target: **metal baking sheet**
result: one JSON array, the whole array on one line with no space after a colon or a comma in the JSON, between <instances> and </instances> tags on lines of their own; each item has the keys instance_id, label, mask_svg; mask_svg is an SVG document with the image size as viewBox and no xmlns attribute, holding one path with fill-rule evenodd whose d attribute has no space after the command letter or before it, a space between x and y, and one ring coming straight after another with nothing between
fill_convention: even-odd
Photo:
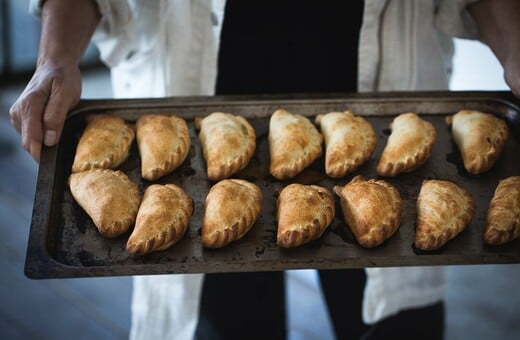
<instances>
[{"instance_id":1,"label":"metal baking sheet","mask_svg":"<svg viewBox=\"0 0 520 340\"><path fill-rule=\"evenodd\" d=\"M197 273L276 270L312 268L316 269L502 263L520 263L520 240L498 247L484 246L482 240L487 208L499 179L520 174L520 103L508 92L401 92L380 94L366 94L271 96L180 97L163 99L82 101L68 116L59 146L42 149L25 269L26 275L31 278L89 277L177 273ZM132 123L141 115L152 113L181 115L188 121L192 144L188 158L175 172L157 181L161 183L175 183L184 188L194 201L194 211L188 230L180 242L169 249L133 259L124 249L130 232L112 240L101 236L86 213L74 202L67 184L75 149L84 126L85 115L105 112L117 115ZM352 235L345 227L338 197L336 197L336 216L332 224L319 239L297 249L282 249L276 245L276 197L281 188L292 182L319 184L330 189L335 185L344 185L356 175L362 175L366 178L378 178L375 169L390 132L389 124L397 114L414 111L435 125L437 140L431 157L425 165L416 171L386 180L397 187L404 201L405 211L400 229L393 237L377 248L365 249L359 246ZM243 239L221 249L204 249L201 245L201 223L204 211L204 200L213 182L207 180L198 136L193 125L193 119L217 111L245 115L254 127L257 135L257 150L248 167L234 177L251 180L262 189L264 199L261 215L252 229ZM267 138L269 117L279 107L314 118L316 114L349 109L369 120L377 133L378 143L372 158L358 170L342 179L330 179L324 173L324 159L320 158L300 175L289 181L278 181L269 175L269 159ZM468 228L440 250L433 252L420 252L413 247L416 216L416 199L423 179L449 180L470 191L476 202L476 212ZM461 158L444 118L461 109L474 109L493 113L506 119L511 129L511 135L504 152L491 171L477 176L468 174L463 167ZM140 178L140 162L135 141L129 159L120 167L139 187L141 194L150 183Z\"/></svg>"}]
</instances>

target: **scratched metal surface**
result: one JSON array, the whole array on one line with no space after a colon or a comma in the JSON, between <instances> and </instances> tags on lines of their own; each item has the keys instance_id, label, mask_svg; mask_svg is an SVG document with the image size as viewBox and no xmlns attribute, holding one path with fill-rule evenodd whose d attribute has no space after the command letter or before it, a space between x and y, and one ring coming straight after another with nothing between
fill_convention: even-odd
<instances>
[{"instance_id":1,"label":"scratched metal surface","mask_svg":"<svg viewBox=\"0 0 520 340\"><path fill-rule=\"evenodd\" d=\"M380 266L440 265L520 262L520 244L518 240L500 247L488 247L481 243L487 208L499 179L520 174L520 111L518 103L508 92L422 92L406 93L331 95L321 97L300 95L287 98L276 96L250 97L204 97L132 100L83 101L69 115L59 146L43 149L25 267L26 276L33 278L84 277L176 273L195 273L278 270L302 268L354 268ZM194 199L194 211L188 230L179 243L168 249L137 258L131 257L124 249L130 232L113 240L101 236L88 216L73 200L67 182L77 142L84 127L84 116L103 112L116 114L131 122L141 115L150 113L175 114L185 117L189 126L192 144L188 158L179 169L155 182L179 184ZM281 188L292 182L317 184L330 189L335 185L343 185L356 175L377 179L375 168L390 132L389 124L398 113L414 111L435 125L437 140L431 157L425 165L416 171L387 180L397 187L404 201L405 211L400 228L395 235L379 247L370 250L360 247L344 223L339 201L336 196L336 215L332 224L319 239L296 249L282 249L276 245L276 197ZM248 166L234 177L247 179L257 184L263 192L263 208L260 216L250 232L241 240L221 249L204 249L201 245L201 223L204 212L204 200L213 182L207 180L200 144L193 123L194 117L203 116L216 111L245 115L255 128L257 139L257 151ZM291 181L278 181L269 175L268 130L269 117L279 107L314 118L316 114L349 109L367 118L375 129L378 139L377 147L370 160L355 172L342 179L331 179L324 174L324 157L320 158L301 174ZM416 199L423 179L449 180L470 191L476 202L476 212L468 228L439 251L424 253L413 248L416 214ZM508 120L512 132L503 154L490 172L478 176L467 174L444 119L448 115L465 108L491 112ZM141 194L150 183L140 178L140 162L135 141L129 159L120 167L139 187Z\"/></svg>"}]
</instances>

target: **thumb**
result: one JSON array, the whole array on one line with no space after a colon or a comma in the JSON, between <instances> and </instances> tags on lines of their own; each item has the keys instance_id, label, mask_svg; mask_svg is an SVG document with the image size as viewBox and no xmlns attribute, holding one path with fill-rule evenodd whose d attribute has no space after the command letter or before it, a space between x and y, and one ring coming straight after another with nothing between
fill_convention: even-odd
<instances>
[{"instance_id":1,"label":"thumb","mask_svg":"<svg viewBox=\"0 0 520 340\"><path fill-rule=\"evenodd\" d=\"M517 98L520 98L520 52L518 53L511 53L511 57L507 58L506 62L504 64L504 78L507 84L513 93Z\"/></svg>"},{"instance_id":2,"label":"thumb","mask_svg":"<svg viewBox=\"0 0 520 340\"><path fill-rule=\"evenodd\" d=\"M520 72L514 73L508 72L510 73L506 73L505 78L505 80L507 84L510 88L514 95L518 98L520 98Z\"/></svg>"}]
</instances>

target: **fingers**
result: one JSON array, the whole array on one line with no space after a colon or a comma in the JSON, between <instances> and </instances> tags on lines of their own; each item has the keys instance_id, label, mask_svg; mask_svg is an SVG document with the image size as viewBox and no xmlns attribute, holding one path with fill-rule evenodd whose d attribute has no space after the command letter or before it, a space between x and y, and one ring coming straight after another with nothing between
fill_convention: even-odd
<instances>
[{"instance_id":1,"label":"fingers","mask_svg":"<svg viewBox=\"0 0 520 340\"><path fill-rule=\"evenodd\" d=\"M10 108L10 115L11 123L21 135L22 147L28 152L29 152L35 161L39 162L42 140L42 115L48 95L45 91L34 89L30 83L15 104Z\"/></svg>"},{"instance_id":2,"label":"fingers","mask_svg":"<svg viewBox=\"0 0 520 340\"><path fill-rule=\"evenodd\" d=\"M10 110L11 123L21 135L22 145L37 162L39 160L42 144L49 146L55 145L59 140L67 112L78 103L81 91L81 76L77 67L53 69L44 68L38 69L22 94Z\"/></svg>"},{"instance_id":3,"label":"fingers","mask_svg":"<svg viewBox=\"0 0 520 340\"><path fill-rule=\"evenodd\" d=\"M41 111L36 110L33 106L27 112L26 116L22 119L21 128L22 145L25 150L29 152L35 161L39 163L42 144L42 134Z\"/></svg>"},{"instance_id":4,"label":"fingers","mask_svg":"<svg viewBox=\"0 0 520 340\"><path fill-rule=\"evenodd\" d=\"M56 145L60 138L66 116L68 112L77 102L80 98L74 93L80 93L81 89L76 92L70 92L64 93L65 86L53 86L51 94L45 108L43 115L43 143L47 146L52 146Z\"/></svg>"},{"instance_id":5,"label":"fingers","mask_svg":"<svg viewBox=\"0 0 520 340\"><path fill-rule=\"evenodd\" d=\"M511 73L506 73L505 79L507 83L514 95L518 98L520 98L520 72L514 73L509 72Z\"/></svg>"},{"instance_id":6,"label":"fingers","mask_svg":"<svg viewBox=\"0 0 520 340\"><path fill-rule=\"evenodd\" d=\"M512 49L509 54L509 55L505 60L503 64L504 70L504 78L507 84L513 93L517 98L520 98L520 49Z\"/></svg>"}]
</instances>

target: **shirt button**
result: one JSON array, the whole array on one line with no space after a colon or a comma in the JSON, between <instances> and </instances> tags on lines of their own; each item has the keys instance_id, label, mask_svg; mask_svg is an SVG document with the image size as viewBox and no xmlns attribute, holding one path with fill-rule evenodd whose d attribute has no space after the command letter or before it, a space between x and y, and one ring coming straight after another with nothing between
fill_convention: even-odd
<instances>
[{"instance_id":1,"label":"shirt button","mask_svg":"<svg viewBox=\"0 0 520 340\"><path fill-rule=\"evenodd\" d=\"M217 15L216 13L212 11L210 16L212 24L214 25L212 26L217 26L219 24L219 20Z\"/></svg>"}]
</instances>

